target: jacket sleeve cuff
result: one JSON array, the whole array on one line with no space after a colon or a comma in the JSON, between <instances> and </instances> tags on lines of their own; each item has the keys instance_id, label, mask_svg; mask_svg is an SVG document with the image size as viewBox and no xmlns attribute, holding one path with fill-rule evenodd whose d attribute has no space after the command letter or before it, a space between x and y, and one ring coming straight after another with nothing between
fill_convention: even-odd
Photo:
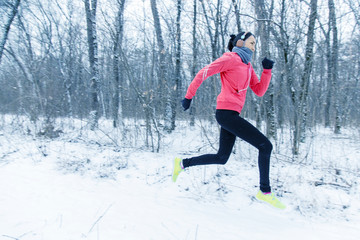
<instances>
[{"instance_id":1,"label":"jacket sleeve cuff","mask_svg":"<svg viewBox=\"0 0 360 240\"><path fill-rule=\"evenodd\" d=\"M185 98L190 100L191 99L194 97L188 93L185 95Z\"/></svg>"},{"instance_id":2,"label":"jacket sleeve cuff","mask_svg":"<svg viewBox=\"0 0 360 240\"><path fill-rule=\"evenodd\" d=\"M273 69L263 69L263 73L267 74L271 74L272 70Z\"/></svg>"}]
</instances>

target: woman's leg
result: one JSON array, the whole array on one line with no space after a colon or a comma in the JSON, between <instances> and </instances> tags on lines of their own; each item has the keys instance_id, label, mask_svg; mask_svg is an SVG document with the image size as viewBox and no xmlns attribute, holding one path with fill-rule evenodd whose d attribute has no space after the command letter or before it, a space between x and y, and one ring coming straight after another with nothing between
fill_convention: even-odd
<instances>
[{"instance_id":1,"label":"woman's leg","mask_svg":"<svg viewBox=\"0 0 360 240\"><path fill-rule=\"evenodd\" d=\"M184 168L192 166L200 165L219 164L225 164L229 158L230 155L234 144L236 136L224 129L222 127L220 133L220 138L219 149L217 153L218 154L207 154L196 157L185 159L183 159L183 166Z\"/></svg>"},{"instance_id":2,"label":"woman's leg","mask_svg":"<svg viewBox=\"0 0 360 240\"><path fill-rule=\"evenodd\" d=\"M270 157L273 147L271 143L266 136L265 136L255 127L247 121L239 116L238 112L223 110L217 110L220 111L225 112L217 117L218 122L222 127L236 136L251 144L259 150L258 160L258 164L260 177L260 190L263 192L271 192L269 177L270 163Z\"/></svg>"},{"instance_id":3,"label":"woman's leg","mask_svg":"<svg viewBox=\"0 0 360 240\"><path fill-rule=\"evenodd\" d=\"M186 159L183 159L183 166L184 168L197 165L220 164L225 164L230 156L235 140L236 136L251 144L259 150L258 163L260 178L260 190L263 192L271 192L269 177L270 161L270 156L273 148L271 143L260 131L247 121L239 116L239 113L229 110L216 110L216 118L219 124L221 125L220 142L219 150L217 154L208 154Z\"/></svg>"}]
</instances>

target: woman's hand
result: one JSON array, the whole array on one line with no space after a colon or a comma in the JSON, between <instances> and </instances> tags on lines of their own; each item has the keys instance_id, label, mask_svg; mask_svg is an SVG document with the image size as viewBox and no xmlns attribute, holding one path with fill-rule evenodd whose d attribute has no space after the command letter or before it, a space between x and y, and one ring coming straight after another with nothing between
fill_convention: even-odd
<instances>
[{"instance_id":1,"label":"woman's hand","mask_svg":"<svg viewBox=\"0 0 360 240\"><path fill-rule=\"evenodd\" d=\"M262 61L263 68L266 69L272 69L273 67L273 65L275 62L269 59L268 59L265 57Z\"/></svg>"},{"instance_id":2,"label":"woman's hand","mask_svg":"<svg viewBox=\"0 0 360 240\"><path fill-rule=\"evenodd\" d=\"M183 109L184 107L184 111L186 111L190 106L192 99L190 99L184 98L181 102L182 104Z\"/></svg>"}]
</instances>

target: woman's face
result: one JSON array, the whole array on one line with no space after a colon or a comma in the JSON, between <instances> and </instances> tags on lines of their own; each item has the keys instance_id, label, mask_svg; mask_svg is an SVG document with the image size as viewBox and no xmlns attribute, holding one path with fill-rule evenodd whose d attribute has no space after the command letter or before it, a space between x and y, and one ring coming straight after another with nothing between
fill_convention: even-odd
<instances>
[{"instance_id":1,"label":"woman's face","mask_svg":"<svg viewBox=\"0 0 360 240\"><path fill-rule=\"evenodd\" d=\"M254 36L252 34L250 37L245 40L245 44L243 40L238 40L236 46L241 47L246 47L250 49L250 50L254 52L255 50L256 41Z\"/></svg>"}]
</instances>

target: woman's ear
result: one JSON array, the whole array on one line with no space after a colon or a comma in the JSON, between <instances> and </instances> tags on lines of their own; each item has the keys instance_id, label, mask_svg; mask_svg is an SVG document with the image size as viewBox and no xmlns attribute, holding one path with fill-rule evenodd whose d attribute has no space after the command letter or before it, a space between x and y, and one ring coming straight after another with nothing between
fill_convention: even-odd
<instances>
[{"instance_id":1,"label":"woman's ear","mask_svg":"<svg viewBox=\"0 0 360 240\"><path fill-rule=\"evenodd\" d=\"M243 47L244 43L244 41L239 39L236 44L237 47Z\"/></svg>"}]
</instances>

